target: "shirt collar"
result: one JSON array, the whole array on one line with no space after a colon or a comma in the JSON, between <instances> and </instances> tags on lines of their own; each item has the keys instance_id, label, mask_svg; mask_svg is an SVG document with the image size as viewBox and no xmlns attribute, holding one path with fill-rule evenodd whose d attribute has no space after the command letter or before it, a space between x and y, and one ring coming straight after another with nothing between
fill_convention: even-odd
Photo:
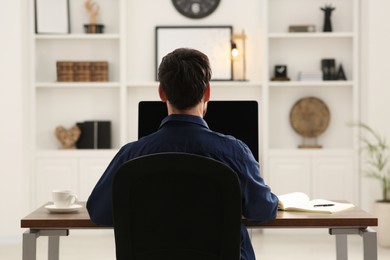
<instances>
[{"instance_id":1,"label":"shirt collar","mask_svg":"<svg viewBox=\"0 0 390 260\"><path fill-rule=\"evenodd\" d=\"M170 122L175 122L173 121L180 122L184 122L196 124L206 128L209 128L205 120L202 118L198 116L191 115L185 114L171 114L164 118L161 123L159 128L161 128L166 124Z\"/></svg>"}]
</instances>

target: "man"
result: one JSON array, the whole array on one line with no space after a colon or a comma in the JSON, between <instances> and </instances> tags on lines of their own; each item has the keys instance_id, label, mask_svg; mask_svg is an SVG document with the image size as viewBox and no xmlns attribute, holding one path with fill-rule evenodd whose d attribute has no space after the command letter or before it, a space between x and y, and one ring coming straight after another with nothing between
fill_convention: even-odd
<instances>
[{"instance_id":1,"label":"man","mask_svg":"<svg viewBox=\"0 0 390 260\"><path fill-rule=\"evenodd\" d=\"M248 147L242 142L231 136L227 136L210 130L207 124L203 119L207 109L207 103L210 98L210 86L211 70L207 56L197 50L181 48L174 51L164 57L159 68L158 75L160 83L158 92L162 101L167 103L168 116L164 118L158 130L154 133L122 147L109 165L88 199L87 206L91 219L94 223L106 225L113 225L112 215L111 192L112 177L123 163L133 158L148 154L163 152L184 152L206 156L222 162L231 167L237 174L240 180L242 192L242 213L244 217L257 221L264 221L276 218L278 200L260 176L260 168ZM246 227L242 225L241 259L250 260L255 259L253 250Z\"/></svg>"}]
</instances>

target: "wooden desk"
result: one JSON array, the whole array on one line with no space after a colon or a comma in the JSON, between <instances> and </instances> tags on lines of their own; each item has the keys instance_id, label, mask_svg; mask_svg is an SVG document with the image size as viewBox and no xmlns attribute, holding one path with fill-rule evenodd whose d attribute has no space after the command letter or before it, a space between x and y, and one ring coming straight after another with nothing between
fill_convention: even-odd
<instances>
[{"instance_id":1,"label":"wooden desk","mask_svg":"<svg viewBox=\"0 0 390 260\"><path fill-rule=\"evenodd\" d=\"M296 228L300 229L305 228L324 228L329 229L329 235L336 235L336 250L337 260L348 260L347 235L360 235L363 240L363 246L364 260L377 260L377 243L376 232L369 227L377 226L378 222L377 218L356 207L344 211L333 214L321 214L297 212L287 212L279 211L276 219L265 223L259 223L243 220L243 223L249 228ZM113 228L111 227L100 226L91 222L84 203L82 203L83 207L79 212L66 214L54 214L50 213L42 206L21 220L21 228L29 228L23 235L23 260L36 260L36 241L39 236L49 236L49 260L59 260L59 236L69 236L69 229L96 229Z\"/></svg>"}]
</instances>

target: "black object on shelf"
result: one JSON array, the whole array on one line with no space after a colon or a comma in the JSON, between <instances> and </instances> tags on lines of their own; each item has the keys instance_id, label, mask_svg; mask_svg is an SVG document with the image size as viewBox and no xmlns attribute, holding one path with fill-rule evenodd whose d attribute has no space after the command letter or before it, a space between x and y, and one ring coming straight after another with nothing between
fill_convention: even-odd
<instances>
[{"instance_id":1,"label":"black object on shelf","mask_svg":"<svg viewBox=\"0 0 390 260\"><path fill-rule=\"evenodd\" d=\"M77 125L81 130L81 134L79 139L76 144L77 149L111 149L111 121L86 121L84 122L78 122Z\"/></svg>"},{"instance_id":2,"label":"black object on shelf","mask_svg":"<svg viewBox=\"0 0 390 260\"><path fill-rule=\"evenodd\" d=\"M104 27L106 27L102 24L86 24L84 25L85 33L97 34L101 34L104 33Z\"/></svg>"},{"instance_id":3,"label":"black object on shelf","mask_svg":"<svg viewBox=\"0 0 390 260\"><path fill-rule=\"evenodd\" d=\"M275 81L289 81L290 79L287 75L287 65L275 65L274 70L274 77L270 80Z\"/></svg>"},{"instance_id":4,"label":"black object on shelf","mask_svg":"<svg viewBox=\"0 0 390 260\"><path fill-rule=\"evenodd\" d=\"M336 78L336 70L335 59L322 59L321 62L321 66L323 74L323 80L335 80Z\"/></svg>"},{"instance_id":5,"label":"black object on shelf","mask_svg":"<svg viewBox=\"0 0 390 260\"><path fill-rule=\"evenodd\" d=\"M337 74L337 78L335 79L340 80L347 80L346 76L344 72L343 66L340 64L339 69Z\"/></svg>"},{"instance_id":6,"label":"black object on shelf","mask_svg":"<svg viewBox=\"0 0 390 260\"><path fill-rule=\"evenodd\" d=\"M333 31L331 19L331 15L332 13L335 9L336 8L329 5L324 5L326 6L321 8L321 9L324 13L324 21L323 32L331 32Z\"/></svg>"}]
</instances>

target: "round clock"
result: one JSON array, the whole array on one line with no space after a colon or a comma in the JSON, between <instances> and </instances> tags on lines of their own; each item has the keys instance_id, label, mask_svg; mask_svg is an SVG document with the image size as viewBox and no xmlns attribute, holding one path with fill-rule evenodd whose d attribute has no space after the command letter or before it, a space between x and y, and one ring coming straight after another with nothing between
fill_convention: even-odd
<instances>
[{"instance_id":1,"label":"round clock","mask_svg":"<svg viewBox=\"0 0 390 260\"><path fill-rule=\"evenodd\" d=\"M207 16L214 12L218 6L220 2L220 0L172 0L172 2L177 11L178 11L183 15L189 18L197 19L206 17Z\"/></svg>"}]
</instances>

